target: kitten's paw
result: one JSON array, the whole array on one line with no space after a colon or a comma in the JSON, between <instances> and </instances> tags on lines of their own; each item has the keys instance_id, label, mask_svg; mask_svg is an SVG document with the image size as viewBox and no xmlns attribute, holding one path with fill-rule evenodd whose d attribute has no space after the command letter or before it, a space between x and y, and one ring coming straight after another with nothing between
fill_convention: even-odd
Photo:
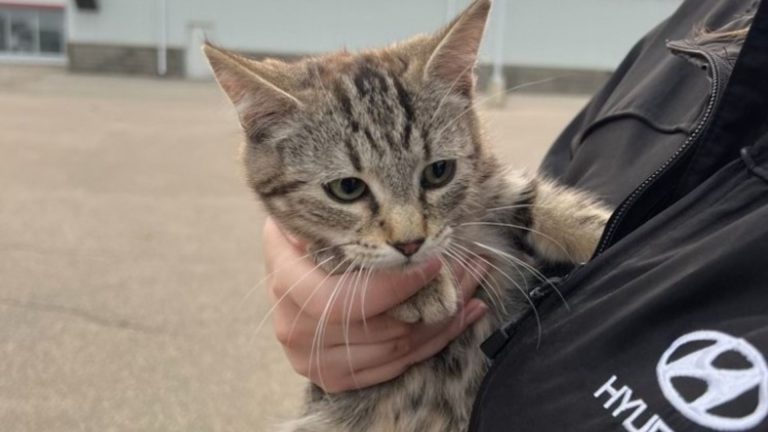
<instances>
[{"instance_id":1,"label":"kitten's paw","mask_svg":"<svg viewBox=\"0 0 768 432\"><path fill-rule=\"evenodd\" d=\"M442 321L454 315L458 309L458 294L449 274L443 271L438 277L409 299L389 312L390 316L407 323L424 322L428 324Z\"/></svg>"},{"instance_id":2,"label":"kitten's paw","mask_svg":"<svg viewBox=\"0 0 768 432\"><path fill-rule=\"evenodd\" d=\"M389 311L389 315L403 322L410 324L416 323L421 320L421 313L417 307L409 302L401 304L400 305Z\"/></svg>"}]
</instances>

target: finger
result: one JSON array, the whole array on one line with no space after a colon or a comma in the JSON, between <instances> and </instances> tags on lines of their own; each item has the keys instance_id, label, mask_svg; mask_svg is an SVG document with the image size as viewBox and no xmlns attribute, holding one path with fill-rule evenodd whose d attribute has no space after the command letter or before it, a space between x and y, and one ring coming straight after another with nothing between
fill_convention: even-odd
<instances>
[{"instance_id":1,"label":"finger","mask_svg":"<svg viewBox=\"0 0 768 432\"><path fill-rule=\"evenodd\" d=\"M400 376L411 366L435 355L456 338L465 330L484 316L488 309L480 300L472 300L460 315L456 317L446 325L437 328L436 332L434 328L425 328L422 334L415 335L411 346L419 348L400 358L377 367L356 371L354 376L350 375L345 378L325 382L325 390L330 393L334 393L367 387L385 382Z\"/></svg>"},{"instance_id":2,"label":"finger","mask_svg":"<svg viewBox=\"0 0 768 432\"><path fill-rule=\"evenodd\" d=\"M459 259L459 257L452 257L448 259L452 276L462 295L464 302L468 301L474 294L487 271L488 265L486 261L476 258Z\"/></svg>"},{"instance_id":3,"label":"finger","mask_svg":"<svg viewBox=\"0 0 768 432\"><path fill-rule=\"evenodd\" d=\"M459 290L465 303L474 296L488 270L489 266L486 262L478 260L472 260L467 265L470 267L465 271L463 279L460 280L459 285Z\"/></svg>"},{"instance_id":4,"label":"finger","mask_svg":"<svg viewBox=\"0 0 768 432\"><path fill-rule=\"evenodd\" d=\"M291 258L295 259L300 257L306 253L306 244L294 236L289 234L280 227L272 217L267 217L264 224L262 233L264 252L266 259L268 268L273 267L277 263Z\"/></svg>"},{"instance_id":5,"label":"finger","mask_svg":"<svg viewBox=\"0 0 768 432\"><path fill-rule=\"evenodd\" d=\"M341 379L345 379L355 374L357 370L361 370L378 367L397 360L407 355L412 349L412 340L406 336L386 342L373 344L339 345L318 349L310 345L296 345L285 348L286 355L296 371L317 383L325 382L326 383Z\"/></svg>"},{"instance_id":6,"label":"finger","mask_svg":"<svg viewBox=\"0 0 768 432\"><path fill-rule=\"evenodd\" d=\"M349 376L355 375L357 371L379 367L395 361L407 355L413 349L411 338L404 337L386 342L375 344L340 345L323 348L318 355L310 356L308 351L300 350L292 351L290 355L294 355L299 359L311 359L315 363L308 366L310 379L320 378L320 370L323 377L329 379L335 377L343 378Z\"/></svg>"},{"instance_id":7,"label":"finger","mask_svg":"<svg viewBox=\"0 0 768 432\"><path fill-rule=\"evenodd\" d=\"M308 242L294 235L288 231L284 229L281 225L276 222L274 223L280 231L292 246L301 251L307 251Z\"/></svg>"},{"instance_id":8,"label":"finger","mask_svg":"<svg viewBox=\"0 0 768 432\"><path fill-rule=\"evenodd\" d=\"M457 285L465 278L467 271L466 264L457 260L456 258L450 257L447 260L449 264L449 268L452 279Z\"/></svg>"},{"instance_id":9,"label":"finger","mask_svg":"<svg viewBox=\"0 0 768 432\"><path fill-rule=\"evenodd\" d=\"M481 301L477 299L472 299L467 303L462 312L458 314L450 321L441 325L425 326L418 329L411 333L411 337L413 340L413 346L418 348L410 354L413 363L419 362L435 354L441 350L457 337L467 328L485 314L487 310L487 306Z\"/></svg>"},{"instance_id":10,"label":"finger","mask_svg":"<svg viewBox=\"0 0 768 432\"><path fill-rule=\"evenodd\" d=\"M329 346L345 344L370 344L388 341L405 336L412 331L413 325L407 324L384 314L366 320L365 325L360 321L353 321L338 323L328 323L325 327L324 345ZM275 308L274 317L274 327L279 341L285 346L308 345L313 341L318 323L317 319L306 314L299 313L300 307L287 299Z\"/></svg>"},{"instance_id":11,"label":"finger","mask_svg":"<svg viewBox=\"0 0 768 432\"><path fill-rule=\"evenodd\" d=\"M299 260L289 268L275 269L273 277L277 282L273 287L277 296L282 297L285 293L292 298L294 303L302 306L302 312L319 319L323 315L329 322L338 323L344 320L360 321L364 317L376 316L408 299L437 275L441 267L440 260L433 259L403 271L384 270L367 275L328 275L309 260ZM354 289L355 284L361 284L363 280L367 280L367 284ZM339 265L335 270L343 270L343 266Z\"/></svg>"},{"instance_id":12,"label":"finger","mask_svg":"<svg viewBox=\"0 0 768 432\"><path fill-rule=\"evenodd\" d=\"M413 325L405 323L385 315L382 315L373 319L367 321L365 326L359 321L350 323L348 326L343 323L329 323L326 338L327 346L347 344L372 344L390 341L407 336L413 330Z\"/></svg>"}]
</instances>

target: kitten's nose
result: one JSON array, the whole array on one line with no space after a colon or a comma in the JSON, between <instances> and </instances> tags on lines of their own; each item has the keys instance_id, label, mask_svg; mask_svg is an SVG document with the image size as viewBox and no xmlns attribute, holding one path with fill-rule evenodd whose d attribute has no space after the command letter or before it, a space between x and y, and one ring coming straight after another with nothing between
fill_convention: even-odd
<instances>
[{"instance_id":1,"label":"kitten's nose","mask_svg":"<svg viewBox=\"0 0 768 432\"><path fill-rule=\"evenodd\" d=\"M424 242L424 237L419 239L413 240L405 242L392 243L392 246L398 250L407 257L414 255L420 248Z\"/></svg>"}]
</instances>

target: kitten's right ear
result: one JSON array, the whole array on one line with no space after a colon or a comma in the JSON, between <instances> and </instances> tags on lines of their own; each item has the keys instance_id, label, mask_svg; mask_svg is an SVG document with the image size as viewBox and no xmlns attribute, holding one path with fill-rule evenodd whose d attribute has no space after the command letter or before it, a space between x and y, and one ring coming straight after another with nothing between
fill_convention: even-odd
<instances>
[{"instance_id":1,"label":"kitten's right ear","mask_svg":"<svg viewBox=\"0 0 768 432\"><path fill-rule=\"evenodd\" d=\"M474 87L474 68L476 64L479 50L491 8L491 0L474 0L462 13L437 35L437 44L426 63L424 74L427 80L436 79L452 85L452 88L463 94L470 95Z\"/></svg>"},{"instance_id":2,"label":"kitten's right ear","mask_svg":"<svg viewBox=\"0 0 768 432\"><path fill-rule=\"evenodd\" d=\"M221 87L235 106L242 125L248 136L253 136L273 124L283 119L301 107L301 102L285 90L269 80L266 73L261 73L258 63L207 43L202 48L210 64L216 79Z\"/></svg>"}]
</instances>

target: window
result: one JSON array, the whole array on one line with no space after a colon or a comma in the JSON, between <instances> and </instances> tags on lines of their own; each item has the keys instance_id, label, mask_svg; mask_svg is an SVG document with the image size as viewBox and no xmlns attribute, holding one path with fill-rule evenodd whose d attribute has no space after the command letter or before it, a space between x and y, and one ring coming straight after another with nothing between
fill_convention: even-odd
<instances>
[{"instance_id":1,"label":"window","mask_svg":"<svg viewBox=\"0 0 768 432\"><path fill-rule=\"evenodd\" d=\"M8 17L0 11L0 52L8 51L8 40L9 26Z\"/></svg>"},{"instance_id":2,"label":"window","mask_svg":"<svg viewBox=\"0 0 768 432\"><path fill-rule=\"evenodd\" d=\"M64 36L63 15L61 11L49 10L39 10L39 44L40 52L45 53L64 53Z\"/></svg>"},{"instance_id":3,"label":"window","mask_svg":"<svg viewBox=\"0 0 768 432\"><path fill-rule=\"evenodd\" d=\"M59 57L63 55L65 49L64 12L63 8L35 7L4 5L0 1L0 55L5 54L44 57Z\"/></svg>"}]
</instances>

